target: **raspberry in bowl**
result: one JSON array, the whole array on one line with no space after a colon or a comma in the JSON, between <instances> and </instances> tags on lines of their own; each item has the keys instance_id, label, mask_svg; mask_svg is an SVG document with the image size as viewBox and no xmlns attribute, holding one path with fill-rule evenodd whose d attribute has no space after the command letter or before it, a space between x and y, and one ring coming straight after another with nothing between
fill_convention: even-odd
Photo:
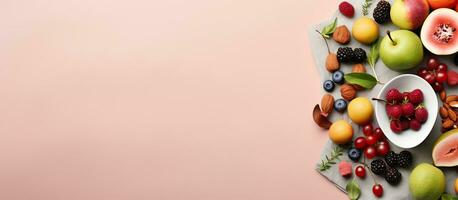
<instances>
[{"instance_id":1,"label":"raspberry in bowl","mask_svg":"<svg viewBox=\"0 0 458 200\"><path fill-rule=\"evenodd\" d=\"M390 142L399 147L404 148L412 148L417 146L423 142L428 136L432 129L436 120L438 109L438 102L435 92L429 83L420 77L412 74L403 74L392 79L386 83L379 93L374 102L376 118L380 127Z\"/></svg>"}]
</instances>

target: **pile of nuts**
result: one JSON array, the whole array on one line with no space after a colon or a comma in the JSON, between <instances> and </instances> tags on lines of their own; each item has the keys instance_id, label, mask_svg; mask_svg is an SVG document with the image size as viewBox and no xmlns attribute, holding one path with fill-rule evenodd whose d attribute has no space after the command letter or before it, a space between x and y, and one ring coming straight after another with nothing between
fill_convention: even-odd
<instances>
[{"instance_id":1,"label":"pile of nuts","mask_svg":"<svg viewBox=\"0 0 458 200\"><path fill-rule=\"evenodd\" d=\"M458 123L457 119L458 113L458 95L451 95L447 96L445 90L444 90L440 93L440 97L443 103L443 106L439 108L439 112L440 116L442 119L442 133L452 129L458 128Z\"/></svg>"}]
</instances>

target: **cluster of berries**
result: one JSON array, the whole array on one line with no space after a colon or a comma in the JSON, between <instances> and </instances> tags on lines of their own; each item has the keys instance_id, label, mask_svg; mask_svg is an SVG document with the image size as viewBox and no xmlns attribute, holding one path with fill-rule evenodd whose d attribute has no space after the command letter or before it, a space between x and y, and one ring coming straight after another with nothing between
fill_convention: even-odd
<instances>
[{"instance_id":1,"label":"cluster of berries","mask_svg":"<svg viewBox=\"0 0 458 200\"><path fill-rule=\"evenodd\" d=\"M354 148L350 148L348 152L349 158L356 162L362 154L361 152L364 152L364 156L369 159L371 159L377 156L385 156L390 150L390 146L386 139L385 135L380 128L373 129L372 124L368 124L363 127L363 132L364 136L357 137L354 141Z\"/></svg>"},{"instance_id":2,"label":"cluster of berries","mask_svg":"<svg viewBox=\"0 0 458 200\"><path fill-rule=\"evenodd\" d=\"M375 174L384 177L387 182L392 185L396 185L401 181L402 177L401 173L400 173L396 167L405 168L409 168L412 164L412 154L408 151L403 151L398 154L392 151L391 151L385 156L385 160L379 159L373 160L371 163L371 171Z\"/></svg>"},{"instance_id":3,"label":"cluster of berries","mask_svg":"<svg viewBox=\"0 0 458 200\"><path fill-rule=\"evenodd\" d=\"M341 63L362 63L366 60L367 56L365 50L361 48L357 48L353 49L350 47L339 47L337 51L337 58L340 64Z\"/></svg>"},{"instance_id":4,"label":"cluster of berries","mask_svg":"<svg viewBox=\"0 0 458 200\"><path fill-rule=\"evenodd\" d=\"M422 124L426 122L428 117L428 113L426 109L423 104L423 100L424 100L422 91L420 89L416 89L410 92L405 92L401 93L398 89L392 88L386 94L386 112L390 120L390 126L391 130L395 133L399 133L410 128L411 129L417 131L421 128Z\"/></svg>"},{"instance_id":5,"label":"cluster of berries","mask_svg":"<svg viewBox=\"0 0 458 200\"><path fill-rule=\"evenodd\" d=\"M432 58L428 59L426 67L423 67L418 70L417 75L419 76L428 82L433 88L436 92L440 92L445 89L444 88L444 83L447 83L447 78L448 78L447 74L448 68L446 64L445 63L441 63L435 58Z\"/></svg>"}]
</instances>

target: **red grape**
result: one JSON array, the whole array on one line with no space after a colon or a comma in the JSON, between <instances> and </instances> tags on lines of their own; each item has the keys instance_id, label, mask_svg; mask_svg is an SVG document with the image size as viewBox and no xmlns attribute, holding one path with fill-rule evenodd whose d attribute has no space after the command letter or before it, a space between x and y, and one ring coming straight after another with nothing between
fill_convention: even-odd
<instances>
[{"instance_id":1,"label":"red grape","mask_svg":"<svg viewBox=\"0 0 458 200\"><path fill-rule=\"evenodd\" d=\"M379 184L377 184L373 186L372 190L374 195L378 197L381 197L383 194L383 187Z\"/></svg>"},{"instance_id":2,"label":"red grape","mask_svg":"<svg viewBox=\"0 0 458 200\"><path fill-rule=\"evenodd\" d=\"M369 146L365 148L364 153L366 157L366 158L370 159L374 158L377 154L375 147L371 146Z\"/></svg>"},{"instance_id":3,"label":"red grape","mask_svg":"<svg viewBox=\"0 0 458 200\"><path fill-rule=\"evenodd\" d=\"M417 75L423 78L429 73L426 68L420 68L417 73Z\"/></svg>"},{"instance_id":4,"label":"red grape","mask_svg":"<svg viewBox=\"0 0 458 200\"><path fill-rule=\"evenodd\" d=\"M357 176L361 178L365 178L366 174L366 171L364 167L360 165L355 168L355 172L356 176Z\"/></svg>"},{"instance_id":5,"label":"red grape","mask_svg":"<svg viewBox=\"0 0 458 200\"><path fill-rule=\"evenodd\" d=\"M444 89L443 84L436 82L435 82L432 84L434 91L439 92L440 92Z\"/></svg>"},{"instance_id":6,"label":"red grape","mask_svg":"<svg viewBox=\"0 0 458 200\"><path fill-rule=\"evenodd\" d=\"M384 141L383 141L379 143L378 142L376 149L377 151L377 155L382 156L382 157L386 155L390 150L390 146L388 142Z\"/></svg>"},{"instance_id":7,"label":"red grape","mask_svg":"<svg viewBox=\"0 0 458 200\"><path fill-rule=\"evenodd\" d=\"M375 136L379 139L377 140L384 141L386 139L384 134L382 130L380 129L382 128L376 128L374 131L374 136Z\"/></svg>"},{"instance_id":8,"label":"red grape","mask_svg":"<svg viewBox=\"0 0 458 200\"><path fill-rule=\"evenodd\" d=\"M437 69L438 65L440 64L438 60L435 58L430 58L429 60L428 58L427 65L427 69L431 71Z\"/></svg>"},{"instance_id":9,"label":"red grape","mask_svg":"<svg viewBox=\"0 0 458 200\"><path fill-rule=\"evenodd\" d=\"M433 84L436 80L436 78L434 74L429 73L427 74L426 74L424 78L428 83Z\"/></svg>"},{"instance_id":10,"label":"red grape","mask_svg":"<svg viewBox=\"0 0 458 200\"><path fill-rule=\"evenodd\" d=\"M366 147L366 139L363 137L358 137L354 140L354 144L355 148L362 150L363 149Z\"/></svg>"},{"instance_id":11,"label":"red grape","mask_svg":"<svg viewBox=\"0 0 458 200\"><path fill-rule=\"evenodd\" d=\"M372 124L368 124L364 126L363 127L363 133L365 136L372 135L373 131L373 127Z\"/></svg>"},{"instance_id":12,"label":"red grape","mask_svg":"<svg viewBox=\"0 0 458 200\"><path fill-rule=\"evenodd\" d=\"M443 83L447 81L447 73L444 71L439 71L438 73L437 71L436 77L436 81L440 83Z\"/></svg>"},{"instance_id":13,"label":"red grape","mask_svg":"<svg viewBox=\"0 0 458 200\"><path fill-rule=\"evenodd\" d=\"M442 63L441 62L438 66L436 71L441 72L446 72L448 67L447 66L446 64Z\"/></svg>"},{"instance_id":14,"label":"red grape","mask_svg":"<svg viewBox=\"0 0 458 200\"><path fill-rule=\"evenodd\" d=\"M373 135L370 135L366 137L366 142L368 146L369 146L373 145L377 143L378 139L377 137Z\"/></svg>"}]
</instances>

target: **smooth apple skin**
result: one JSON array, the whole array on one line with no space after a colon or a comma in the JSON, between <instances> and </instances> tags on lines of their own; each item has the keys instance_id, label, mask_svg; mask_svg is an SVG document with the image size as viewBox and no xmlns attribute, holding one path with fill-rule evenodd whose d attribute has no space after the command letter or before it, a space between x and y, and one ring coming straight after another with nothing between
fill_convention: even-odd
<instances>
[{"instance_id":1,"label":"smooth apple skin","mask_svg":"<svg viewBox=\"0 0 458 200\"><path fill-rule=\"evenodd\" d=\"M423 46L419 37L414 33L410 31L406 30L398 30L390 33L392 38L396 44L393 43L388 36L385 36L381 42L380 47L380 57L385 65L389 68L395 71L404 71L413 68L417 66L422 62L423 56Z\"/></svg>"},{"instance_id":2,"label":"smooth apple skin","mask_svg":"<svg viewBox=\"0 0 458 200\"><path fill-rule=\"evenodd\" d=\"M402 29L414 30L420 27L423 23L429 13L429 3L425 0L395 0L393 4L391 9L390 14L391 19L394 24Z\"/></svg>"}]
</instances>

